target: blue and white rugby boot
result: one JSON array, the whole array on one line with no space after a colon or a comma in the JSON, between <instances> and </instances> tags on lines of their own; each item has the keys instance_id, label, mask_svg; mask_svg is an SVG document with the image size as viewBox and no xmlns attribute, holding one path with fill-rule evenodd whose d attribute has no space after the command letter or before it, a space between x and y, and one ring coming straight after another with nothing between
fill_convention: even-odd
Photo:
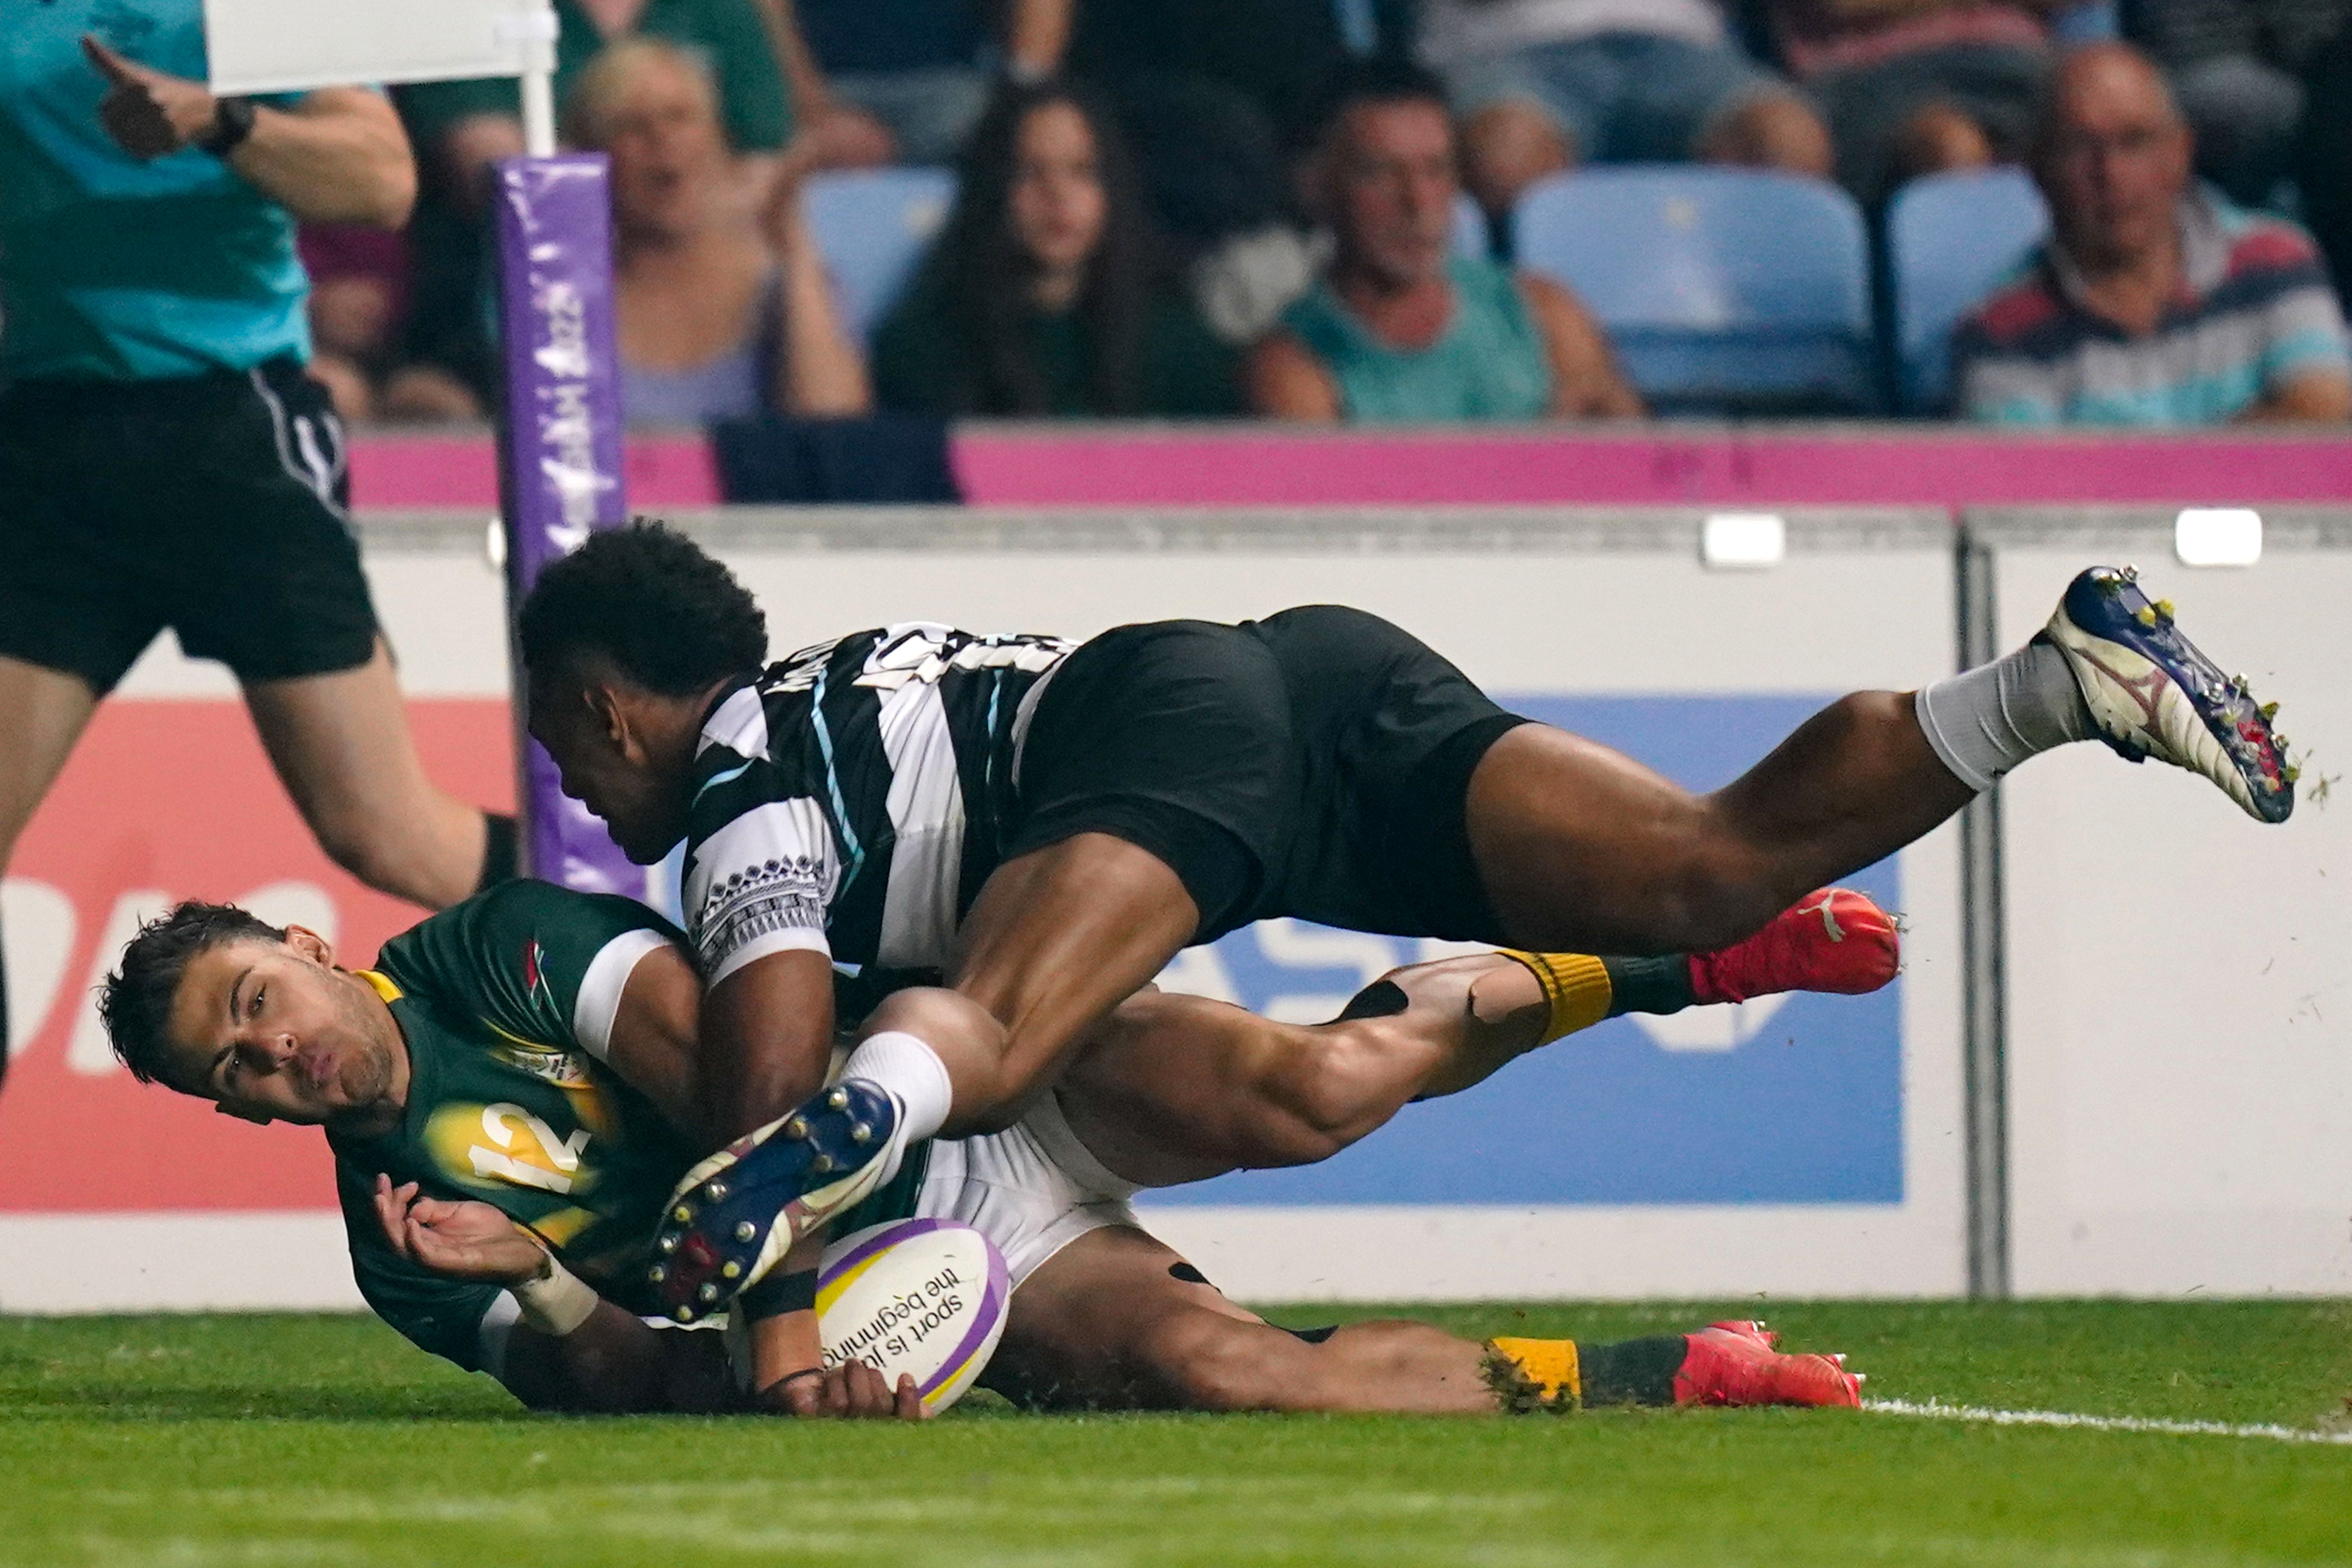
<instances>
[{"instance_id":1,"label":"blue and white rugby boot","mask_svg":"<svg viewBox=\"0 0 2352 1568\"><path fill-rule=\"evenodd\" d=\"M679 1323L691 1323L718 1310L782 1262L795 1242L871 1194L887 1179L898 1106L887 1092L861 1079L847 1079L822 1091L792 1112L736 1140L693 1168L675 1191L656 1236L649 1278L667 1315Z\"/></svg>"},{"instance_id":2,"label":"blue and white rugby boot","mask_svg":"<svg viewBox=\"0 0 2352 1568\"><path fill-rule=\"evenodd\" d=\"M2150 601L2138 585L2137 569L2101 566L2084 571L2071 584L2043 634L2063 653L2091 713L2109 746L2135 763L2150 757L2202 773L2260 821L2277 824L2291 816L2298 768L2287 761L2285 740L2271 727L2277 704L2257 705L2242 676L2228 678L2179 629L2169 601Z\"/></svg>"}]
</instances>

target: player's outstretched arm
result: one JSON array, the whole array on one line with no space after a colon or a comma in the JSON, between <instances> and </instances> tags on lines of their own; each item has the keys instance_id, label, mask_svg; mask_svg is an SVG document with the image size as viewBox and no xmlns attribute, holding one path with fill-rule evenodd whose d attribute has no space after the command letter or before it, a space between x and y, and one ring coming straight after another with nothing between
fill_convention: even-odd
<instances>
[{"instance_id":1,"label":"player's outstretched arm","mask_svg":"<svg viewBox=\"0 0 2352 1568\"><path fill-rule=\"evenodd\" d=\"M538 1239L487 1203L439 1201L379 1175L373 1200L389 1245L404 1258L444 1277L498 1284L515 1296L524 1313L509 1340L503 1380L511 1393L532 1409L598 1413L716 1413L746 1408L727 1367L720 1336L660 1331L598 1295L564 1268ZM895 1389L865 1363L816 1371L813 1312L810 1369L770 1385L750 1400L748 1408L806 1417L923 1419L926 1415L910 1377Z\"/></svg>"},{"instance_id":2,"label":"player's outstretched arm","mask_svg":"<svg viewBox=\"0 0 2352 1568\"><path fill-rule=\"evenodd\" d=\"M659 1331L607 1300L568 1271L539 1240L489 1204L449 1201L422 1195L415 1183L397 1186L379 1174L373 1202L384 1236L397 1256L443 1277L497 1284L514 1295L525 1313L509 1340L506 1380L509 1388L531 1408L615 1413L661 1411L684 1407L671 1398L670 1361Z\"/></svg>"}]
</instances>

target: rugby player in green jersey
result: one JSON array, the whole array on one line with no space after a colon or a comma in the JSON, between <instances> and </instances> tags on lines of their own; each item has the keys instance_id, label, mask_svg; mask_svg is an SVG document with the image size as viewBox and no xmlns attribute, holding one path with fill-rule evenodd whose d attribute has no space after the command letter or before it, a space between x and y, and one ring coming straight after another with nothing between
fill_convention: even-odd
<instances>
[{"instance_id":1,"label":"rugby player in green jersey","mask_svg":"<svg viewBox=\"0 0 2352 1568\"><path fill-rule=\"evenodd\" d=\"M223 1114L321 1126L331 1144L359 1289L377 1313L421 1347L494 1376L537 1408L720 1410L741 1404L718 1336L656 1328L658 1221L697 1149L684 1133L698 1100L699 978L676 930L634 901L518 881L474 898L386 942L372 970L346 971L315 932L271 927L230 906L187 903L142 929L105 985L100 1008L117 1052L139 1079L212 1100ZM1506 1338L1477 1344L1421 1323L1371 1322L1302 1338L1236 1307L1139 1225L1126 1200L1139 1187L1198 1179L1239 1165L1307 1163L1371 1131L1410 1099L1465 1088L1527 1051L1616 1012L1689 1004L1654 973L1572 954L1486 953L1407 967L1368 988L1338 1021L1311 1028L1271 1024L1223 1004L1145 991L1090 1036L1060 1085L1004 1132L915 1145L891 1183L837 1221L848 1228L919 1214L974 1224L1003 1252L1014 1286L1011 1320L987 1381L1037 1406L1342 1409L1475 1413L1605 1402L1852 1405L1859 1384L1832 1357L1780 1355L1751 1324L1603 1345ZM862 1363L821 1372L814 1311L767 1312L752 1376L755 1406L803 1415L919 1415L911 1379L892 1389ZM1865 898L1839 892L1769 927L1768 948L1740 955L1751 982L1825 977L1856 989L1893 975L1893 925ZM918 988L885 1001L949 1046L986 1021L956 1017L952 994ZM807 1289L809 1241L760 1290Z\"/></svg>"}]
</instances>

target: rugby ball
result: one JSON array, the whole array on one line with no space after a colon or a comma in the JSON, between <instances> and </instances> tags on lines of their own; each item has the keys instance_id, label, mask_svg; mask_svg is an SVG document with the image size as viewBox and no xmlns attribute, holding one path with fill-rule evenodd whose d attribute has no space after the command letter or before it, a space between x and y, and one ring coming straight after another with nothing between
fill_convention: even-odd
<instances>
[{"instance_id":1,"label":"rugby ball","mask_svg":"<svg viewBox=\"0 0 2352 1568\"><path fill-rule=\"evenodd\" d=\"M1007 1266L996 1247L981 1231L961 1223L941 1218L914 1218L871 1226L835 1240L824 1249L816 1305L826 1367L856 1358L876 1367L895 1385L901 1373L913 1374L927 1409L936 1413L950 1407L977 1380L1000 1340L1008 1318L1011 1289Z\"/></svg>"}]
</instances>

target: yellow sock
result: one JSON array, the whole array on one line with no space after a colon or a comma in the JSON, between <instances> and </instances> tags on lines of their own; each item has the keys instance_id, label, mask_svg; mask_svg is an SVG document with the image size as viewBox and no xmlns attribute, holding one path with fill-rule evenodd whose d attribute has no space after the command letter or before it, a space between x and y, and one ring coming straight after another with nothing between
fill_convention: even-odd
<instances>
[{"instance_id":1,"label":"yellow sock","mask_svg":"<svg viewBox=\"0 0 2352 1568\"><path fill-rule=\"evenodd\" d=\"M1580 954L1545 953L1497 950L1530 971L1538 980L1550 1008L1550 1019L1539 1045L1548 1044L1596 1024L1608 1017L1614 993L1605 966L1600 958Z\"/></svg>"},{"instance_id":2,"label":"yellow sock","mask_svg":"<svg viewBox=\"0 0 2352 1568\"><path fill-rule=\"evenodd\" d=\"M1566 1412L1580 1406L1581 1388L1578 1347L1572 1340L1497 1337L1487 1342L1486 1376L1509 1414L1538 1409Z\"/></svg>"}]
</instances>

